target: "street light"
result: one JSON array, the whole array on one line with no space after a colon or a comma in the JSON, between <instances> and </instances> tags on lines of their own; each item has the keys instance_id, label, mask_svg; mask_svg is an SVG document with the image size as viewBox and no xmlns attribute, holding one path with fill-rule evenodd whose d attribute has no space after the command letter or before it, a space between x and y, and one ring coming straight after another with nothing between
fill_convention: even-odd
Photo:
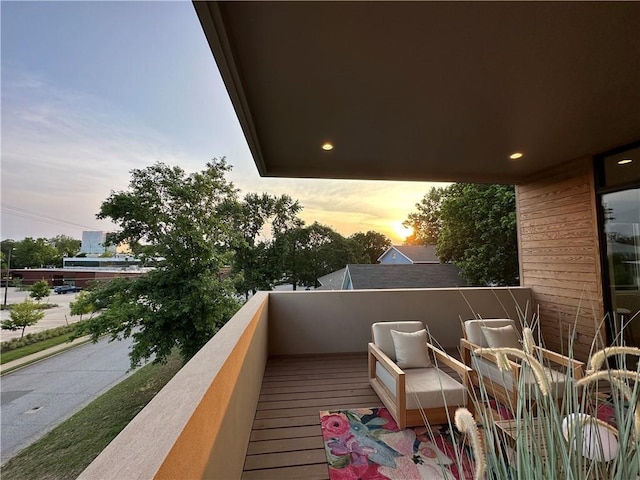
<instances>
[{"instance_id":1,"label":"street light","mask_svg":"<svg viewBox=\"0 0 640 480\"><path fill-rule=\"evenodd\" d=\"M3 304L6 308L7 304L7 296L9 280L10 270L11 255L13 250L16 249L13 247L11 248L10 248L8 253L7 270L6 278L5 283L4 302Z\"/></svg>"}]
</instances>

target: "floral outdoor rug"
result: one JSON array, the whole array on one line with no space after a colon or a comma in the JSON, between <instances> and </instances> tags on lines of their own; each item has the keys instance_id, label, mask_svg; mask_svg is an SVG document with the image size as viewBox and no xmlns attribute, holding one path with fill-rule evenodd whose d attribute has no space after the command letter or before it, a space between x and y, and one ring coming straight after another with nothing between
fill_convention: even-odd
<instances>
[{"instance_id":1,"label":"floral outdoor rug","mask_svg":"<svg viewBox=\"0 0 640 480\"><path fill-rule=\"evenodd\" d=\"M400 431L386 408L370 408L320 412L322 431L331 480L355 479L370 480L400 479L457 480L472 478L474 469L471 452L467 447L462 445L463 436L454 431L450 431L448 426L436 427L430 432L424 427L416 427Z\"/></svg>"}]
</instances>

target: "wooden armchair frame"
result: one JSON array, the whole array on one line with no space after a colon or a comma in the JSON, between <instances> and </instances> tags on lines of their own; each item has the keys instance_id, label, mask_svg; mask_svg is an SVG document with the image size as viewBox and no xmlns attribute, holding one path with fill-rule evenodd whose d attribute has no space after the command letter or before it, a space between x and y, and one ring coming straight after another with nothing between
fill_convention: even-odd
<instances>
[{"instance_id":1,"label":"wooden armchair frame","mask_svg":"<svg viewBox=\"0 0 640 480\"><path fill-rule=\"evenodd\" d=\"M453 406L430 408L426 405L424 409L406 409L407 399L405 372L379 348L373 343L368 343L368 352L369 380L371 386L394 418L400 429L404 429L408 426L417 426L424 425L423 415L427 417L428 422L435 425L448 423L452 419L458 406ZM434 369L444 364L454 370L460 377L460 383L467 389L467 408L474 413L469 388L469 377L472 370L462 363L431 344L427 342L427 347L434 360ZM388 389L386 385L377 378L376 371L376 363L378 363L393 376L396 386L396 396Z\"/></svg>"},{"instance_id":2,"label":"wooden armchair frame","mask_svg":"<svg viewBox=\"0 0 640 480\"><path fill-rule=\"evenodd\" d=\"M509 406L517 404L519 378L521 367L517 362L509 361L514 388L510 390L503 385L489 379L483 382L483 385L489 395L505 405ZM464 338L461 338L460 345L462 360L465 365L472 369L470 376L471 383L480 388L480 374L473 367L471 359L472 355L479 356L497 365L497 360L495 355L488 353L473 353L478 349L483 347L471 342L466 338L466 331L463 325L463 332ZM579 379L584 376L585 363L570 358L542 347L534 346L535 350L540 353L543 359L550 364L560 365L571 370L574 378Z\"/></svg>"}]
</instances>

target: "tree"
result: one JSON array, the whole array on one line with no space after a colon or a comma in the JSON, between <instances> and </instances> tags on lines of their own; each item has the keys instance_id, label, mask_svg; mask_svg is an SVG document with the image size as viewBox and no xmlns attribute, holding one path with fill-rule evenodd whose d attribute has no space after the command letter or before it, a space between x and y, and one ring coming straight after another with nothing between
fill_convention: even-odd
<instances>
[{"instance_id":1,"label":"tree","mask_svg":"<svg viewBox=\"0 0 640 480\"><path fill-rule=\"evenodd\" d=\"M517 250L517 227L515 207L515 191L513 186L501 185L454 184L435 194L433 188L418 206L420 211L413 218L420 216L422 222L414 225L422 225L427 230L417 233L416 238L432 241L436 240L437 251L441 261L451 261L459 267L464 278L472 285L517 285L519 273Z\"/></svg>"},{"instance_id":2,"label":"tree","mask_svg":"<svg viewBox=\"0 0 640 480\"><path fill-rule=\"evenodd\" d=\"M407 220L403 221L403 226L412 228L412 234L404 241L408 245L435 245L438 239L441 226L440 210L442 202L449 192L448 188L438 187L432 187L422 200L415 205L418 212L413 212L409 214Z\"/></svg>"},{"instance_id":3,"label":"tree","mask_svg":"<svg viewBox=\"0 0 640 480\"><path fill-rule=\"evenodd\" d=\"M6 252L11 248L14 248L11 259L11 268L37 268L52 265L61 265L61 257L55 247L51 245L47 239L43 238L34 239L30 237L27 237L21 241L17 241L7 240L2 242L2 250Z\"/></svg>"},{"instance_id":4,"label":"tree","mask_svg":"<svg viewBox=\"0 0 640 480\"><path fill-rule=\"evenodd\" d=\"M77 335L89 332L95 342L104 333L114 338L133 336L134 342L130 356L132 366L138 365L144 360L153 357L155 362L162 362L176 346L185 360L191 358L237 310L238 304L234 297L233 279L223 275L223 268L231 263L230 247L237 239L237 234L225 213L227 204L236 201L236 188L224 178L230 168L224 160L213 159L201 172L187 174L180 168L159 163L144 169L135 169L127 191L114 192L102 203L98 219L111 219L120 229L112 238L113 243L128 243L134 252L146 246L146 251L163 260L157 268L135 279L115 279L107 283L98 283L87 291L86 300L100 313L82 324Z\"/></svg>"},{"instance_id":5,"label":"tree","mask_svg":"<svg viewBox=\"0 0 640 480\"><path fill-rule=\"evenodd\" d=\"M358 244L353 240L345 238L337 232L327 226L315 222L310 226L293 229L286 234L285 257L285 269L287 281L293 285L295 291L298 285L309 287L316 287L320 286L318 279L322 276L344 267L349 263L358 263L364 260Z\"/></svg>"},{"instance_id":6,"label":"tree","mask_svg":"<svg viewBox=\"0 0 640 480\"><path fill-rule=\"evenodd\" d=\"M62 266L62 257L72 257L76 256L79 252L81 247L81 240L78 240L66 235L58 235L49 239L49 243L57 250L60 258L60 262L59 266Z\"/></svg>"},{"instance_id":7,"label":"tree","mask_svg":"<svg viewBox=\"0 0 640 480\"><path fill-rule=\"evenodd\" d=\"M359 245L362 255L367 259L369 263L373 264L377 263L378 258L390 247L392 246L392 241L383 234L373 231L368 231L365 233L358 232L348 237Z\"/></svg>"},{"instance_id":8,"label":"tree","mask_svg":"<svg viewBox=\"0 0 640 480\"><path fill-rule=\"evenodd\" d=\"M50 295L51 289L47 281L45 280L41 280L36 282L32 285L29 296L37 301L35 302L40 302L44 298Z\"/></svg>"},{"instance_id":9,"label":"tree","mask_svg":"<svg viewBox=\"0 0 640 480\"><path fill-rule=\"evenodd\" d=\"M21 336L23 339L25 330L28 327L34 325L44 317L44 312L40 310L34 302L26 298L24 302L13 305L10 312L10 318L4 321L0 324L1 328L7 330L14 331L22 329Z\"/></svg>"},{"instance_id":10,"label":"tree","mask_svg":"<svg viewBox=\"0 0 640 480\"><path fill-rule=\"evenodd\" d=\"M236 275L236 287L238 292L248 297L250 292L255 293L258 289L269 290L282 279L283 273L282 255L278 249L279 244L273 240L291 229L303 224L297 216L301 209L299 203L286 194L279 197L269 195L265 193L259 194L250 193L246 195L242 201L227 204L230 219L239 235L234 246L233 271ZM259 239L260 236L265 236L270 226L270 238Z\"/></svg>"}]
</instances>

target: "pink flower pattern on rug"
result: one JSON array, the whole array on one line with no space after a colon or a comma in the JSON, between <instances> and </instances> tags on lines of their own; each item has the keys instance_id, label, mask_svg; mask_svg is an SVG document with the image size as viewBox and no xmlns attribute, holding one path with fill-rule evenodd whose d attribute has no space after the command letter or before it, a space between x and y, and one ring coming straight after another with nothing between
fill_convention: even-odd
<instances>
[{"instance_id":1,"label":"pink flower pattern on rug","mask_svg":"<svg viewBox=\"0 0 640 480\"><path fill-rule=\"evenodd\" d=\"M325 411L320 413L322 431L331 480L355 479L366 480L422 479L437 480L461 480L473 477L473 467L470 452L460 444L460 440L446 428L430 432L424 426L400 431L396 423L385 408L373 408L336 411Z\"/></svg>"}]
</instances>

